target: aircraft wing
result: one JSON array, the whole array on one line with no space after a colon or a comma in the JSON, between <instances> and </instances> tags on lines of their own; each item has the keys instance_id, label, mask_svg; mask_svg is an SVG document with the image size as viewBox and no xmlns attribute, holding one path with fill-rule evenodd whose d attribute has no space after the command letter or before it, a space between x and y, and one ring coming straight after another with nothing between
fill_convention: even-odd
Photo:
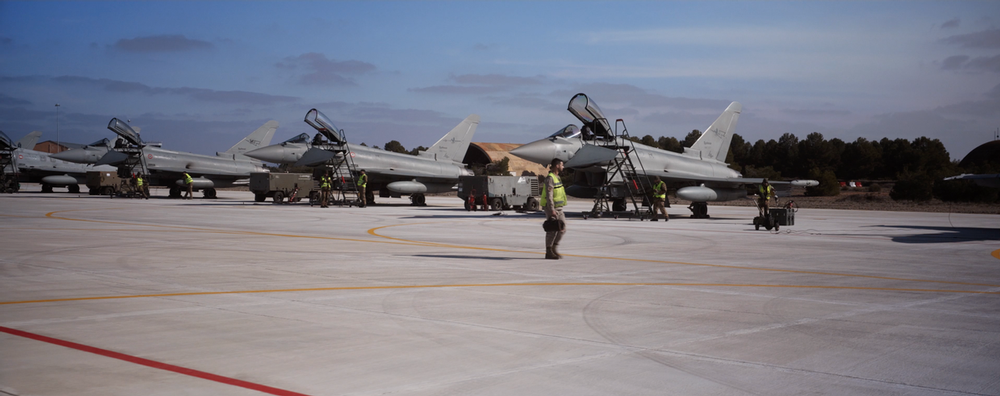
<instances>
[{"instance_id":1,"label":"aircraft wing","mask_svg":"<svg viewBox=\"0 0 1000 396\"><path fill-rule=\"evenodd\" d=\"M978 185L986 187L1000 188L1000 174L963 174L946 178L943 180L969 180Z\"/></svg>"},{"instance_id":2,"label":"aircraft wing","mask_svg":"<svg viewBox=\"0 0 1000 396\"><path fill-rule=\"evenodd\" d=\"M726 185L734 187L750 184L750 185L762 183L763 178L722 178L680 174L673 172L650 170L646 170L646 176L658 176L665 181L674 180L701 183L707 183L715 185ZM773 185L776 187L792 186L801 187L810 187L818 185L818 181L812 180L795 180L787 181L769 180L769 184Z\"/></svg>"},{"instance_id":3,"label":"aircraft wing","mask_svg":"<svg viewBox=\"0 0 1000 396\"><path fill-rule=\"evenodd\" d=\"M366 172L373 175L390 177L395 178L413 178L436 179L448 179L447 177L443 177L442 174L417 171L417 170L397 168L380 168L364 167Z\"/></svg>"}]
</instances>

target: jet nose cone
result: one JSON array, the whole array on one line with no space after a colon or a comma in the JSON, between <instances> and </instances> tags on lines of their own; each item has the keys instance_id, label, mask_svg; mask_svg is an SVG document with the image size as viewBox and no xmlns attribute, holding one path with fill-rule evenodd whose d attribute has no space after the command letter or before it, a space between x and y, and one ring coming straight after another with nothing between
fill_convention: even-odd
<instances>
[{"instance_id":1,"label":"jet nose cone","mask_svg":"<svg viewBox=\"0 0 1000 396\"><path fill-rule=\"evenodd\" d=\"M272 145L253 150L246 153L246 156L266 162L273 163L282 163L289 162L285 157L285 151L283 146L279 145ZM293 158L291 162L295 161Z\"/></svg>"},{"instance_id":2,"label":"jet nose cone","mask_svg":"<svg viewBox=\"0 0 1000 396\"><path fill-rule=\"evenodd\" d=\"M544 165L547 165L555 158L556 144L547 139L544 139L526 144L511 150L510 153L523 159Z\"/></svg>"},{"instance_id":3,"label":"jet nose cone","mask_svg":"<svg viewBox=\"0 0 1000 396\"><path fill-rule=\"evenodd\" d=\"M70 150L64 151L57 153L51 154L49 158L52 158L69 162L80 163L91 163L96 162L94 158L90 158L89 154L86 150L80 149L72 149Z\"/></svg>"}]
</instances>

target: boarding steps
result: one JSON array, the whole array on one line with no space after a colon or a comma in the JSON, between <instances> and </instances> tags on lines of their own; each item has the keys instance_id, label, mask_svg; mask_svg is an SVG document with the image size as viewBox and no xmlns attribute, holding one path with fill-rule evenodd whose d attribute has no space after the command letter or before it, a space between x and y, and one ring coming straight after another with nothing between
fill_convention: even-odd
<instances>
[{"instance_id":1,"label":"boarding steps","mask_svg":"<svg viewBox=\"0 0 1000 396\"><path fill-rule=\"evenodd\" d=\"M19 191L18 172L19 170L16 162L15 153L16 148L8 144L4 144L4 147L0 148L0 193L13 193ZM8 168L12 169L10 173L7 172ZM7 140L3 143L9 143Z\"/></svg>"},{"instance_id":2,"label":"boarding steps","mask_svg":"<svg viewBox=\"0 0 1000 396\"><path fill-rule=\"evenodd\" d=\"M353 160L353 155L346 140L343 144L328 143L323 145L322 149L336 153L323 167L324 171L329 169L332 173L332 177L334 182L333 191L331 191L330 203L336 204L342 207L346 205L348 207L360 204L360 196L356 181L356 177L359 170Z\"/></svg>"},{"instance_id":3,"label":"boarding steps","mask_svg":"<svg viewBox=\"0 0 1000 396\"><path fill-rule=\"evenodd\" d=\"M636 153L635 142L630 137L623 119L616 119L614 136L610 139L606 139L599 145L608 149L614 150L618 153L607 167L604 184L598 189L592 210L583 214L585 218L592 216L597 218L610 215L616 218L624 216L638 218L640 221L653 216L652 199L652 184L645 174L641 159Z\"/></svg>"}]
</instances>

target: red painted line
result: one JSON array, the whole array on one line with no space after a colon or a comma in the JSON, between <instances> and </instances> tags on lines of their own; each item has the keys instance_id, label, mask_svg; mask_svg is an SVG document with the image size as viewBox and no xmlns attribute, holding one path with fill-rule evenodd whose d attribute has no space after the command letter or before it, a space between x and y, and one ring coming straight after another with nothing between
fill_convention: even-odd
<instances>
[{"instance_id":1,"label":"red painted line","mask_svg":"<svg viewBox=\"0 0 1000 396\"><path fill-rule=\"evenodd\" d=\"M94 347L40 335L10 328L0 326L0 332L57 345L78 350L154 368L235 386L249 389L273 395L286 396L307 396L303 394L262 385L187 368L164 363Z\"/></svg>"}]
</instances>

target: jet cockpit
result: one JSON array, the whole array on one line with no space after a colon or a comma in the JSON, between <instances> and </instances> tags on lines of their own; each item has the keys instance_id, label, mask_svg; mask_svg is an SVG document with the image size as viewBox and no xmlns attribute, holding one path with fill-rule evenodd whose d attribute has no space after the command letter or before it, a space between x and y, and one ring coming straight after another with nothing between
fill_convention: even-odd
<instances>
[{"instance_id":1,"label":"jet cockpit","mask_svg":"<svg viewBox=\"0 0 1000 396\"><path fill-rule=\"evenodd\" d=\"M126 123L114 117L109 123L108 128L123 138L128 142L136 146L142 146L142 140L138 133Z\"/></svg>"},{"instance_id":2,"label":"jet cockpit","mask_svg":"<svg viewBox=\"0 0 1000 396\"><path fill-rule=\"evenodd\" d=\"M579 137L581 133L578 127L574 124L570 124L565 127L560 129L556 132L549 136L549 138L555 138L557 137L567 139Z\"/></svg>"}]
</instances>

